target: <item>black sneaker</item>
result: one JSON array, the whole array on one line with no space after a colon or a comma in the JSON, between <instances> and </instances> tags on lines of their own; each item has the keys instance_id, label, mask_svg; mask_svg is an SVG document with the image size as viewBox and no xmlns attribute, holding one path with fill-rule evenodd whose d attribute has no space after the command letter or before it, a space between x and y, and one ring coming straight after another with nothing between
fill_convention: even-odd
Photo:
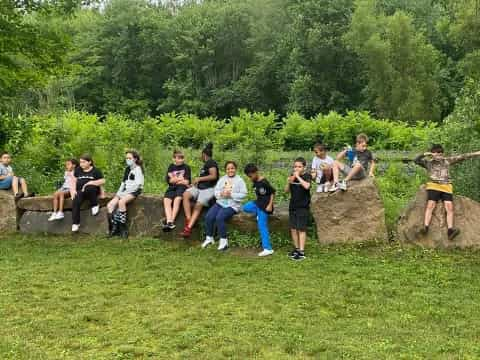
<instances>
[{"instance_id":1,"label":"black sneaker","mask_svg":"<svg viewBox=\"0 0 480 360\"><path fill-rule=\"evenodd\" d=\"M460 234L460 230L456 228L452 228L454 229L449 229L448 232L448 239L451 240L449 241L454 240L454 238Z\"/></svg>"},{"instance_id":2,"label":"black sneaker","mask_svg":"<svg viewBox=\"0 0 480 360\"><path fill-rule=\"evenodd\" d=\"M291 259L295 261L301 261L305 259L306 259L306 257L304 253L304 252L297 251L296 253Z\"/></svg>"},{"instance_id":3,"label":"black sneaker","mask_svg":"<svg viewBox=\"0 0 480 360\"><path fill-rule=\"evenodd\" d=\"M164 221L162 225L162 229L164 232L168 232L171 231L170 226L169 228L169 223L165 222Z\"/></svg>"},{"instance_id":4,"label":"black sneaker","mask_svg":"<svg viewBox=\"0 0 480 360\"><path fill-rule=\"evenodd\" d=\"M168 224L167 222L167 226L170 231L175 229L176 227L176 226L173 222L169 222Z\"/></svg>"},{"instance_id":5,"label":"black sneaker","mask_svg":"<svg viewBox=\"0 0 480 360\"><path fill-rule=\"evenodd\" d=\"M295 249L293 250L287 254L289 258L293 258L298 252L298 249Z\"/></svg>"}]
</instances>

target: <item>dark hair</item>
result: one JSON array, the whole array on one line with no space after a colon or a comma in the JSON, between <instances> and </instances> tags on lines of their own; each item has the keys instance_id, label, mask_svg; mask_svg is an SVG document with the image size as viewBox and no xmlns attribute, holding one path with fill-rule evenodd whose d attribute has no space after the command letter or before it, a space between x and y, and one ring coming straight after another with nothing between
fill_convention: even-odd
<instances>
[{"instance_id":1,"label":"dark hair","mask_svg":"<svg viewBox=\"0 0 480 360\"><path fill-rule=\"evenodd\" d=\"M86 154L81 155L79 158L80 160L84 160L90 162L92 167L93 165L94 167L94 163L92 158L90 154L84 153Z\"/></svg>"},{"instance_id":2,"label":"dark hair","mask_svg":"<svg viewBox=\"0 0 480 360\"><path fill-rule=\"evenodd\" d=\"M209 157L210 159L213 155L213 145L210 141L210 143L207 143L202 151L202 153Z\"/></svg>"},{"instance_id":3,"label":"dark hair","mask_svg":"<svg viewBox=\"0 0 480 360\"><path fill-rule=\"evenodd\" d=\"M302 163L303 166L306 166L306 162L305 158L301 157L299 157L295 159L294 163L298 162Z\"/></svg>"},{"instance_id":4,"label":"dark hair","mask_svg":"<svg viewBox=\"0 0 480 360\"><path fill-rule=\"evenodd\" d=\"M442 145L438 144L433 144L430 151L432 153L444 153L444 149Z\"/></svg>"},{"instance_id":5,"label":"dark hair","mask_svg":"<svg viewBox=\"0 0 480 360\"><path fill-rule=\"evenodd\" d=\"M235 167L236 170L238 167L236 162L234 161L230 161L232 160L226 162L224 167L226 171L227 166L231 164Z\"/></svg>"},{"instance_id":6,"label":"dark hair","mask_svg":"<svg viewBox=\"0 0 480 360\"><path fill-rule=\"evenodd\" d=\"M255 164L251 163L250 163L246 165L244 169L244 172L247 176L254 173L258 172L258 168Z\"/></svg>"},{"instance_id":7,"label":"dark hair","mask_svg":"<svg viewBox=\"0 0 480 360\"><path fill-rule=\"evenodd\" d=\"M65 161L72 163L76 168L79 164L79 163L77 159L73 158L70 158Z\"/></svg>"},{"instance_id":8,"label":"dark hair","mask_svg":"<svg viewBox=\"0 0 480 360\"><path fill-rule=\"evenodd\" d=\"M361 133L356 136L356 142L359 143L363 142L368 143L369 139L367 135L363 133Z\"/></svg>"},{"instance_id":9,"label":"dark hair","mask_svg":"<svg viewBox=\"0 0 480 360\"><path fill-rule=\"evenodd\" d=\"M10 155L10 153L6 151L2 151L0 155L0 157L3 157L3 155Z\"/></svg>"},{"instance_id":10,"label":"dark hair","mask_svg":"<svg viewBox=\"0 0 480 360\"><path fill-rule=\"evenodd\" d=\"M144 171L143 164L143 160L140 155L138 151L132 149L125 151L125 154L131 154L134 159L136 165L141 167L140 168L142 169L142 173Z\"/></svg>"},{"instance_id":11,"label":"dark hair","mask_svg":"<svg viewBox=\"0 0 480 360\"><path fill-rule=\"evenodd\" d=\"M325 145L324 145L320 143L316 143L313 148L315 150L326 151L326 149Z\"/></svg>"},{"instance_id":12,"label":"dark hair","mask_svg":"<svg viewBox=\"0 0 480 360\"><path fill-rule=\"evenodd\" d=\"M184 155L182 151L180 150L175 149L173 152L173 157L177 157L177 156L181 158L184 158Z\"/></svg>"}]
</instances>

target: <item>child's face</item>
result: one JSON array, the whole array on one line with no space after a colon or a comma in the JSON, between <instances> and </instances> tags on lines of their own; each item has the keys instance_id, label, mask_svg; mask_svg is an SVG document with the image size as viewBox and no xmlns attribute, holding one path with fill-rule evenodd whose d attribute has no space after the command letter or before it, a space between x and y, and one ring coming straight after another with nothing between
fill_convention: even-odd
<instances>
[{"instance_id":1,"label":"child's face","mask_svg":"<svg viewBox=\"0 0 480 360\"><path fill-rule=\"evenodd\" d=\"M321 149L318 148L314 149L314 152L317 157L322 158L322 159L326 157L326 153L325 149Z\"/></svg>"},{"instance_id":2,"label":"child's face","mask_svg":"<svg viewBox=\"0 0 480 360\"><path fill-rule=\"evenodd\" d=\"M255 173L251 173L247 175L252 181L253 182L257 181L259 179L259 175L258 172L253 172Z\"/></svg>"},{"instance_id":3,"label":"child's face","mask_svg":"<svg viewBox=\"0 0 480 360\"><path fill-rule=\"evenodd\" d=\"M305 166L300 162L295 162L293 167L293 171L296 173L298 173L303 174L305 170Z\"/></svg>"},{"instance_id":4,"label":"child's face","mask_svg":"<svg viewBox=\"0 0 480 360\"><path fill-rule=\"evenodd\" d=\"M362 152L366 150L368 146L368 145L365 141L361 141L356 143L356 150Z\"/></svg>"},{"instance_id":5,"label":"child's face","mask_svg":"<svg viewBox=\"0 0 480 360\"><path fill-rule=\"evenodd\" d=\"M176 165L180 165L184 164L184 162L185 160L183 155L178 154L173 157L173 161Z\"/></svg>"},{"instance_id":6,"label":"child's face","mask_svg":"<svg viewBox=\"0 0 480 360\"><path fill-rule=\"evenodd\" d=\"M443 152L438 152L438 151L436 152L432 152L432 158L437 160L443 158Z\"/></svg>"},{"instance_id":7,"label":"child's face","mask_svg":"<svg viewBox=\"0 0 480 360\"><path fill-rule=\"evenodd\" d=\"M3 154L0 160L4 165L9 165L11 162L11 156L8 154Z\"/></svg>"},{"instance_id":8,"label":"child's face","mask_svg":"<svg viewBox=\"0 0 480 360\"><path fill-rule=\"evenodd\" d=\"M91 167L91 162L84 159L80 159L79 161L79 165L83 170L87 169Z\"/></svg>"},{"instance_id":9,"label":"child's face","mask_svg":"<svg viewBox=\"0 0 480 360\"><path fill-rule=\"evenodd\" d=\"M75 169L75 165L70 161L66 161L65 163L65 167L66 171L70 171L69 172L74 170Z\"/></svg>"},{"instance_id":10,"label":"child's face","mask_svg":"<svg viewBox=\"0 0 480 360\"><path fill-rule=\"evenodd\" d=\"M234 177L236 174L236 169L234 165L232 164L228 164L226 168L226 172L227 176L232 177Z\"/></svg>"}]
</instances>

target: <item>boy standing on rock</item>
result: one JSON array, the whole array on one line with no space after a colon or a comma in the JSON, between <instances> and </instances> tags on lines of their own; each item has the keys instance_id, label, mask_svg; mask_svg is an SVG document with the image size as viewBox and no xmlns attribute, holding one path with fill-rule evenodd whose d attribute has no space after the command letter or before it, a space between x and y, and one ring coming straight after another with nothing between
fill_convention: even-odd
<instances>
[{"instance_id":1,"label":"boy standing on rock","mask_svg":"<svg viewBox=\"0 0 480 360\"><path fill-rule=\"evenodd\" d=\"M449 166L473 157L480 157L480 151L456 156L444 157L444 150L441 145L435 144L430 151L420 155L414 160L416 164L426 169L429 177L429 182L426 183L427 197L427 202L424 219L424 227L421 232L425 235L428 233L432 215L438 201L443 201L447 216L446 216L448 231L447 235L449 240L453 240L461 231L454 227L453 187L449 175Z\"/></svg>"}]
</instances>

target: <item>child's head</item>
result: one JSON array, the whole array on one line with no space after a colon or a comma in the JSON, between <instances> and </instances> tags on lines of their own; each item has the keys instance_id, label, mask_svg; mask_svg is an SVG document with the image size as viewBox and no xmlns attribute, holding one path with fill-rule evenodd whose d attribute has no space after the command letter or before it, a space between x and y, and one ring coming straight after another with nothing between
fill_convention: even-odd
<instances>
[{"instance_id":1,"label":"child's head","mask_svg":"<svg viewBox=\"0 0 480 360\"><path fill-rule=\"evenodd\" d=\"M78 161L76 159L72 158L65 161L65 167L66 171L73 171L78 165Z\"/></svg>"},{"instance_id":2,"label":"child's head","mask_svg":"<svg viewBox=\"0 0 480 360\"><path fill-rule=\"evenodd\" d=\"M362 152L366 150L368 146L368 137L366 134L360 133L362 134L357 135L356 140L356 150Z\"/></svg>"},{"instance_id":3,"label":"child's head","mask_svg":"<svg viewBox=\"0 0 480 360\"><path fill-rule=\"evenodd\" d=\"M137 151L133 150L128 150L127 152L126 150L125 156L126 162L128 166L132 166L134 164L138 166L142 166L143 162L140 155Z\"/></svg>"},{"instance_id":4,"label":"child's head","mask_svg":"<svg viewBox=\"0 0 480 360\"><path fill-rule=\"evenodd\" d=\"M250 163L246 165L244 171L245 175L246 175L253 181L258 181L259 177L260 177L259 174L258 169L256 165L252 163Z\"/></svg>"},{"instance_id":5,"label":"child's head","mask_svg":"<svg viewBox=\"0 0 480 360\"><path fill-rule=\"evenodd\" d=\"M322 159L324 159L326 156L326 152L327 154L326 148L323 144L317 143L316 143L313 148L313 150L316 156Z\"/></svg>"},{"instance_id":6,"label":"child's head","mask_svg":"<svg viewBox=\"0 0 480 360\"><path fill-rule=\"evenodd\" d=\"M8 166L11 162L11 155L7 152L2 152L0 158L0 162L3 164Z\"/></svg>"},{"instance_id":7,"label":"child's head","mask_svg":"<svg viewBox=\"0 0 480 360\"><path fill-rule=\"evenodd\" d=\"M180 165L184 164L184 160L185 161L183 152L179 150L174 150L173 155L173 161L175 164L176 165Z\"/></svg>"},{"instance_id":8,"label":"child's head","mask_svg":"<svg viewBox=\"0 0 480 360\"><path fill-rule=\"evenodd\" d=\"M79 164L80 168L84 169L84 170L94 166L94 163L92 158L91 155L87 154L83 154L79 159Z\"/></svg>"},{"instance_id":9,"label":"child's head","mask_svg":"<svg viewBox=\"0 0 480 360\"><path fill-rule=\"evenodd\" d=\"M442 145L438 144L433 144L430 151L432 154L433 158L439 158L443 157L444 151L444 149Z\"/></svg>"},{"instance_id":10,"label":"child's head","mask_svg":"<svg viewBox=\"0 0 480 360\"><path fill-rule=\"evenodd\" d=\"M303 157L299 157L295 159L293 167L294 172L298 172L303 174L305 171L306 165L306 161Z\"/></svg>"},{"instance_id":11,"label":"child's head","mask_svg":"<svg viewBox=\"0 0 480 360\"><path fill-rule=\"evenodd\" d=\"M234 177L236 174L237 166L236 162L232 161L227 161L225 165L225 169L226 175L230 177Z\"/></svg>"},{"instance_id":12,"label":"child's head","mask_svg":"<svg viewBox=\"0 0 480 360\"><path fill-rule=\"evenodd\" d=\"M212 158L213 152L213 145L212 143L208 143L202 151L202 153L201 157L204 162L211 158Z\"/></svg>"}]
</instances>

